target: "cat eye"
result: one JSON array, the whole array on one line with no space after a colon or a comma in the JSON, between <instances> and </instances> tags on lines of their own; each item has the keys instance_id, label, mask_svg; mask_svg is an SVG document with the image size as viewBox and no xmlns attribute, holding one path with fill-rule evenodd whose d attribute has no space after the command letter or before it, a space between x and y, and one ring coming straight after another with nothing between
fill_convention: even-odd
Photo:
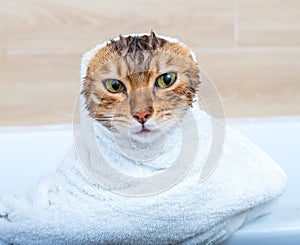
<instances>
[{"instance_id":1,"label":"cat eye","mask_svg":"<svg viewBox=\"0 0 300 245\"><path fill-rule=\"evenodd\" d=\"M176 80L177 78L177 74L174 72L170 72L172 73L166 73L161 75L156 79L155 86L158 87L163 88L167 88L171 86Z\"/></svg>"},{"instance_id":2,"label":"cat eye","mask_svg":"<svg viewBox=\"0 0 300 245\"><path fill-rule=\"evenodd\" d=\"M123 83L116 79L108 79L104 81L104 85L109 92L113 93L117 93L125 91L125 85Z\"/></svg>"}]
</instances>

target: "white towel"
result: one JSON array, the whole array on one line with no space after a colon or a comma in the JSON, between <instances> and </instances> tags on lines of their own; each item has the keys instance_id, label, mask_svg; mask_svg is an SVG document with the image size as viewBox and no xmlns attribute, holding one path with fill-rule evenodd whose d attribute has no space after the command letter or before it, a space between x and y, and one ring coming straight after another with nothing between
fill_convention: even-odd
<instances>
[{"instance_id":1,"label":"white towel","mask_svg":"<svg viewBox=\"0 0 300 245\"><path fill-rule=\"evenodd\" d=\"M218 243L229 237L235 231L246 222L269 212L271 206L284 189L286 177L281 168L263 152L241 135L227 127L223 153L215 170L205 181L200 182L200 174L209 152L212 138L211 118L207 113L196 107L191 111L198 127L198 149L192 165L184 177L171 187L153 195L141 196L124 195L109 190L95 181L91 175L86 170L81 161L98 162L98 154L94 155L95 146L88 138L84 138L81 146L83 150L78 150L78 145L72 147L58 167L56 172L42 178L39 184L26 197L16 198L8 194L0 197L0 241L19 244L113 244L117 243L132 244L168 244L172 243L195 244L213 244ZM169 167L174 159L180 154L182 135L177 129L166 136L164 149L157 158L147 161L136 161L128 159L118 152L111 133L98 123L94 125L83 106L85 100L81 96L81 123L79 127L84 133L95 132L96 142L104 159L115 168L122 172L136 176L151 176L162 172ZM101 45L84 56L82 63L82 77L85 75L87 62L101 46ZM131 188L120 183L120 188Z\"/></svg>"}]
</instances>

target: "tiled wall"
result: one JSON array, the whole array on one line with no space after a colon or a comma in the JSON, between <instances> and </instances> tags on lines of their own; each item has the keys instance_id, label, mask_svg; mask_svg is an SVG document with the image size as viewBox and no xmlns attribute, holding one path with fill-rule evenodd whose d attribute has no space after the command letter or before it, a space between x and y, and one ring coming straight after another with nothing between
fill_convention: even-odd
<instances>
[{"instance_id":1,"label":"tiled wall","mask_svg":"<svg viewBox=\"0 0 300 245\"><path fill-rule=\"evenodd\" d=\"M127 1L117 0L104 1L100 0L79 1L53 0L42 1L34 0L23 1L19 0L0 1L0 125L14 125L71 122L73 105L79 88L79 69L81 54L95 45L121 33L147 32L152 29L161 34L177 37L196 51L200 65L211 78L220 92L227 117L236 117L290 115L300 115L300 1L296 0L281 1L277 0L192 0L188 1L170 0L153 0L149 1L131 0Z\"/></svg>"}]
</instances>

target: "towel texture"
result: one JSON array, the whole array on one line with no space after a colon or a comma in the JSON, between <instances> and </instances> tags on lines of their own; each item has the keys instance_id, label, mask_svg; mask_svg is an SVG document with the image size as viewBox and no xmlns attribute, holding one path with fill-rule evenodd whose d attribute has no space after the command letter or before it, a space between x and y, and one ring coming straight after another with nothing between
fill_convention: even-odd
<instances>
[{"instance_id":1,"label":"towel texture","mask_svg":"<svg viewBox=\"0 0 300 245\"><path fill-rule=\"evenodd\" d=\"M241 135L226 126L226 136L222 155L216 169L204 182L200 182L200 174L210 149L212 135L211 124L212 119L207 113L195 107L192 112L198 127L198 151L190 168L186 175L170 188L153 195L135 197L123 195L110 191L94 180L86 171L82 164L77 148L73 146L66 155L56 172L42 178L39 184L26 197L18 198L8 194L0 196L0 240L8 243L25 244L109 244L121 243L130 244L168 244L172 243L193 244L213 244L218 243L229 237L240 226L256 217L269 212L271 206L284 189L286 177L281 168L263 152ZM84 104L84 100L81 96L81 125L82 131L94 131L97 144L104 159L121 172L138 176L146 176L160 173L166 169L178 155L182 146L182 135L177 130L166 136L164 149L157 158L147 161L133 161L120 154L116 148L111 134L99 124L95 124L93 128L88 128L92 119L87 114ZM82 78L85 73L88 60L104 45L100 45L84 56L82 63ZM93 148L87 137L83 142L86 152L87 161Z\"/></svg>"}]
</instances>

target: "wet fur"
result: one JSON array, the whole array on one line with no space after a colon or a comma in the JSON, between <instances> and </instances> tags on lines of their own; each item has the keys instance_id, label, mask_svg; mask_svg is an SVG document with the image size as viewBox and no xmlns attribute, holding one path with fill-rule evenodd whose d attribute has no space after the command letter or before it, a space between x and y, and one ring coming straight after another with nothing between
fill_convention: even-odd
<instances>
[{"instance_id":1,"label":"wet fur","mask_svg":"<svg viewBox=\"0 0 300 245\"><path fill-rule=\"evenodd\" d=\"M111 40L108 45L98 51L88 64L87 75L84 79L82 92L86 99L86 106L91 116L108 128L113 129L116 124L126 127L132 119L132 111L149 108L154 111L153 118L159 123L170 120L175 116L179 119L183 117L187 109L191 106L200 83L199 76L199 69L197 64L192 58L188 48L178 43L172 43L158 37L152 32L149 35L124 37L120 35L119 40ZM154 86L157 77L166 72L177 72L177 81L170 87L165 89L161 89ZM106 79L119 79L128 89L124 92L114 94L107 91L104 86L102 81Z\"/></svg>"}]
</instances>

